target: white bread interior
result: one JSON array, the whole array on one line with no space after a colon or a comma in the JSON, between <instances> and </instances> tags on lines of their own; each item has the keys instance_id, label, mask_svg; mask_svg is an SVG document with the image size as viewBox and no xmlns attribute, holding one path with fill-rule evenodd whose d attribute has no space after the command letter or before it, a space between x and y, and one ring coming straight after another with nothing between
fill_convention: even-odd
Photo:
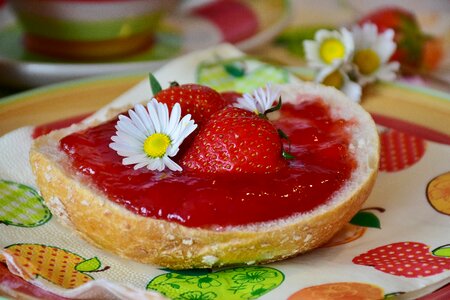
<instances>
[{"instance_id":1,"label":"white bread interior","mask_svg":"<svg viewBox=\"0 0 450 300\"><path fill-rule=\"evenodd\" d=\"M111 201L85 177L74 172L66 155L59 148L59 140L66 135L79 130L88 125L75 125L49 134L36 139L30 153L31 165L41 192L51 211L64 224L74 229L85 239L103 249L111 251L121 256L141 262L175 269L216 267L234 264L252 264L279 260L299 254L317 247L328 241L360 208L369 195L375 181L379 162L379 141L376 127L370 115L357 104L353 103L343 94L335 89L311 83L281 85L283 102L295 101L296 94L317 95L330 105L333 117L353 120L356 125L350 127L352 139L349 148L357 162L357 167L344 187L335 193L330 201L305 214L299 214L283 219L266 222L226 228L220 231L186 227L177 223L140 216Z\"/></svg>"}]
</instances>

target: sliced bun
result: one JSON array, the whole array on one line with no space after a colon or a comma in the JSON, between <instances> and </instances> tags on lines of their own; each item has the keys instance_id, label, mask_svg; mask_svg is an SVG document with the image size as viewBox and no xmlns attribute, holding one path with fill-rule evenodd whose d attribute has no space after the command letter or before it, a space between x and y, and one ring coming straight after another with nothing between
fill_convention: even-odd
<instances>
[{"instance_id":1,"label":"sliced bun","mask_svg":"<svg viewBox=\"0 0 450 300\"><path fill-rule=\"evenodd\" d=\"M77 231L82 237L101 248L109 250L121 256L142 262L163 266L174 269L215 267L233 264L252 264L279 260L299 254L317 247L328 241L338 230L344 226L359 209L368 196L373 186L378 168L379 156L379 142L376 127L369 114L336 89L310 83L282 85L282 101L296 101L296 96L302 94L319 96L330 105L332 113L336 117L353 120L350 150L354 155L357 162L357 167L344 187L335 193L332 200L308 213L296 215L285 219L226 228L222 231L186 227L176 223L140 216L107 199L104 194L71 168L68 158L58 147L60 138L80 129L85 125L74 126L51 133L36 140L31 150L31 164L37 179L37 183L47 204L55 216L59 217L61 222Z\"/></svg>"}]
</instances>

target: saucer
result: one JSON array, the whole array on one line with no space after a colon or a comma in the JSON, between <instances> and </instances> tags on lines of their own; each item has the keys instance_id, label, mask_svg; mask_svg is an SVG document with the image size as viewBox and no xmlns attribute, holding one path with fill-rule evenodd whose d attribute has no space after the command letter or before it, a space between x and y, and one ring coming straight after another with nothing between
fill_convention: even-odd
<instances>
[{"instance_id":1,"label":"saucer","mask_svg":"<svg viewBox=\"0 0 450 300\"><path fill-rule=\"evenodd\" d=\"M190 0L182 3L177 9L165 19L156 34L156 41L152 47L134 55L112 60L85 62L66 61L27 52L22 43L22 30L7 5L0 8L0 85L16 88L30 88L68 80L98 75L139 72L152 72L161 66L169 60L185 53L209 47L221 43L232 43L242 50L249 50L270 40L286 26L289 20L290 1L282 0L255 1L247 0L238 0L226 1L220 0L207 2ZM245 24L244 29L240 25L235 27L236 23Z\"/></svg>"}]
</instances>

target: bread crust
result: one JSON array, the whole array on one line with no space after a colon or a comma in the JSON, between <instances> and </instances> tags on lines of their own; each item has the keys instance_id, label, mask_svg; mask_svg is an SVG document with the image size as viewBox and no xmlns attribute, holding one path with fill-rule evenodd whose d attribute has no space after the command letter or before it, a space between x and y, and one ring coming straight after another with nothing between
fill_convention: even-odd
<instances>
[{"instance_id":1,"label":"bread crust","mask_svg":"<svg viewBox=\"0 0 450 300\"><path fill-rule=\"evenodd\" d=\"M64 136L81 128L74 127L53 132L36 140L33 145L30 154L31 165L42 195L53 214L64 224L74 229L85 239L101 248L111 251L123 257L149 264L154 264L174 269L199 268L207 268L238 264L250 264L274 261L297 255L315 248L327 242L339 229L343 227L360 208L368 196L374 184L378 168L379 149L371 149L369 157L365 157L369 162L369 169L363 173L359 184L343 194L327 208L320 207L309 213L273 222L253 224L219 231L187 227L180 224L138 215L109 200L94 187L72 171L63 154L57 154L58 141ZM369 131L371 147L379 147L378 137L375 126L369 116L367 127ZM361 109L357 108L358 113L368 114Z\"/></svg>"}]
</instances>

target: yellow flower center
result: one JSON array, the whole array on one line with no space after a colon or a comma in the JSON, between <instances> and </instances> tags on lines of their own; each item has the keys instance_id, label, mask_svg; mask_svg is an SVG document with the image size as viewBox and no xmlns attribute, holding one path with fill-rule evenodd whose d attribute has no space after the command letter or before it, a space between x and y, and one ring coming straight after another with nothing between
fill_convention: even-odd
<instances>
[{"instance_id":1,"label":"yellow flower center","mask_svg":"<svg viewBox=\"0 0 450 300\"><path fill-rule=\"evenodd\" d=\"M165 134L161 133L155 133L150 136L145 140L144 145L144 150L147 155L153 158L159 158L163 157L171 143L170 137Z\"/></svg>"},{"instance_id":2,"label":"yellow flower center","mask_svg":"<svg viewBox=\"0 0 450 300\"><path fill-rule=\"evenodd\" d=\"M343 86L344 82L344 79L342 75L339 71L335 71L331 73L323 80L323 84L327 85L328 86L332 86L338 89L339 89Z\"/></svg>"},{"instance_id":3,"label":"yellow flower center","mask_svg":"<svg viewBox=\"0 0 450 300\"><path fill-rule=\"evenodd\" d=\"M346 51L344 44L338 39L334 38L330 38L322 42L321 46L320 47L320 56L323 61L328 64L330 64L336 59L340 59L344 58L345 54L345 49Z\"/></svg>"},{"instance_id":4,"label":"yellow flower center","mask_svg":"<svg viewBox=\"0 0 450 300\"><path fill-rule=\"evenodd\" d=\"M380 59L377 53L371 49L364 49L356 52L354 58L354 62L358 67L359 70L362 74L367 75L372 73L378 69L380 65Z\"/></svg>"}]
</instances>

